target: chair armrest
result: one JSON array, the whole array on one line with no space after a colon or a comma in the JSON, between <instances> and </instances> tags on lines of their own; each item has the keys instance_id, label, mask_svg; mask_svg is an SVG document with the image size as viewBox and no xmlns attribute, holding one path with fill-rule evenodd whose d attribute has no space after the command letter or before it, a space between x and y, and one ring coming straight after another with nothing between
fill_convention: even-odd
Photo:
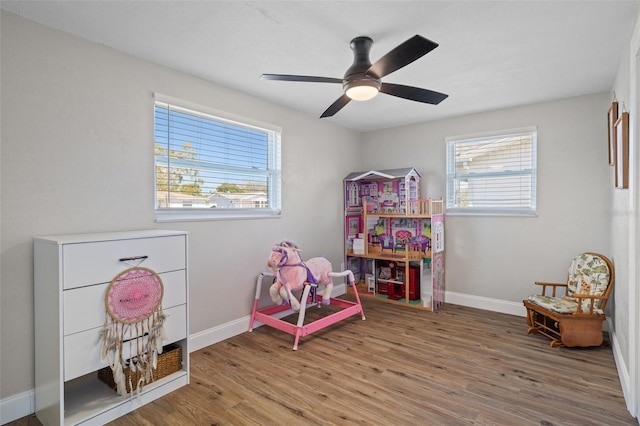
<instances>
[{"instance_id":1,"label":"chair armrest","mask_svg":"<svg viewBox=\"0 0 640 426\"><path fill-rule=\"evenodd\" d=\"M587 312L583 312L582 307L582 303L583 299L591 299L591 301L588 312L589 314L594 314L594 304L595 300L603 300L607 298L602 295L579 294L574 294L573 297L577 299L578 305L576 312L573 314L583 314Z\"/></svg>"},{"instance_id":2,"label":"chair armrest","mask_svg":"<svg viewBox=\"0 0 640 426\"><path fill-rule=\"evenodd\" d=\"M550 287L552 292L551 297L556 297L556 292L558 288L564 288L566 292L567 284L565 283L557 283L543 282L537 281L533 284L537 285L542 286L542 296L546 296L546 291L547 287Z\"/></svg>"}]
</instances>

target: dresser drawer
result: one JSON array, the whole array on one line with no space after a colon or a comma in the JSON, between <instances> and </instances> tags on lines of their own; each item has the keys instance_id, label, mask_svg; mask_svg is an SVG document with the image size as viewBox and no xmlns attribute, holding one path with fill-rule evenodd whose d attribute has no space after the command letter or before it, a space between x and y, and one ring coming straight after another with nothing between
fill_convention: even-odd
<instances>
[{"instance_id":1,"label":"dresser drawer","mask_svg":"<svg viewBox=\"0 0 640 426\"><path fill-rule=\"evenodd\" d=\"M186 268L186 237L182 235L147 238L90 242L64 245L62 256L64 289L73 288L102 283L109 283L118 274L129 266L134 266L135 262L127 263L119 260L125 258L147 256L145 260L139 265L153 270L159 273Z\"/></svg>"},{"instance_id":2,"label":"dresser drawer","mask_svg":"<svg viewBox=\"0 0 640 426\"><path fill-rule=\"evenodd\" d=\"M101 326L105 323L105 293L110 283L94 285L70 289L63 291L64 317L64 336ZM186 269L158 274L163 282L164 292L162 304L163 310L186 303Z\"/></svg>"},{"instance_id":3,"label":"dresser drawer","mask_svg":"<svg viewBox=\"0 0 640 426\"><path fill-rule=\"evenodd\" d=\"M70 335L64 337L64 381L70 380L103 368L107 364L100 362L100 334L103 327L99 327ZM180 305L163 311L167 316L164 325L166 333L167 339L163 341L163 345L165 345L187 338L187 318L186 305ZM128 342L123 343L123 352L126 359L130 356L130 346ZM133 341L131 346L135 346L135 341Z\"/></svg>"}]
</instances>

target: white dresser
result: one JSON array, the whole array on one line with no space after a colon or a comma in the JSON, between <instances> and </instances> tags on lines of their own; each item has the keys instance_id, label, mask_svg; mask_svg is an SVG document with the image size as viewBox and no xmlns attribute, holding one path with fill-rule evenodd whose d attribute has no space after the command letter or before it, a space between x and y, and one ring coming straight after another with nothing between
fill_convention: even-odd
<instances>
[{"instance_id":1,"label":"white dresser","mask_svg":"<svg viewBox=\"0 0 640 426\"><path fill-rule=\"evenodd\" d=\"M143 230L111 233L46 236L34 238L35 377L35 409L38 419L45 425L104 424L189 383L188 312L188 238L187 232L156 230ZM98 379L96 371L107 366L100 361L100 335L105 319L105 291L115 276L138 262L121 260L128 258L145 259L139 266L151 269L161 276L164 287L162 310L167 317L164 325L167 337L163 344L176 343L182 347L182 370L143 386L141 397L120 397L107 385Z\"/></svg>"}]
</instances>

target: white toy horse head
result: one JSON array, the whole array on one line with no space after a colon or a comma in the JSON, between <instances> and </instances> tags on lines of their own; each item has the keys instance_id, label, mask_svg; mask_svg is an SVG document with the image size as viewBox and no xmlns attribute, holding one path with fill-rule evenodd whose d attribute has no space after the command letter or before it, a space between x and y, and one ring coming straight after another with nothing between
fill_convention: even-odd
<instances>
[{"instance_id":1,"label":"white toy horse head","mask_svg":"<svg viewBox=\"0 0 640 426\"><path fill-rule=\"evenodd\" d=\"M300 304L296 297L291 293L301 290L307 282L326 286L323 295L323 304L329 304L333 285L332 279L328 275L332 270L332 266L326 258L320 257L313 258L303 262L299 256L300 249L296 244L290 241L284 241L275 245L267 261L267 265L276 273L276 280L270 289L270 295L274 304L281 305L289 301L293 310L299 310Z\"/></svg>"}]
</instances>

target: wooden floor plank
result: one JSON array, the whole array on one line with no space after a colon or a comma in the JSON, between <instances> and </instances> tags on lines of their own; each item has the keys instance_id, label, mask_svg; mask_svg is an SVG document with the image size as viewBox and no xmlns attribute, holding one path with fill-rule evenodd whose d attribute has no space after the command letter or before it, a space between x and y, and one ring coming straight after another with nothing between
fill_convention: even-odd
<instances>
[{"instance_id":1,"label":"wooden floor plank","mask_svg":"<svg viewBox=\"0 0 640 426\"><path fill-rule=\"evenodd\" d=\"M626 408L611 348L551 348L544 337L526 334L525 318L448 304L436 313L363 299L367 321L356 316L301 339L298 352L292 350L293 336L265 326L191 353L191 384L110 423L115 426L144 425L172 426L191 425L430 425L638 425ZM333 311L325 308L308 310L308 322ZM30 416L8 424L12 426L40 425ZM294 323L298 316L292 315L286 319Z\"/></svg>"}]
</instances>

